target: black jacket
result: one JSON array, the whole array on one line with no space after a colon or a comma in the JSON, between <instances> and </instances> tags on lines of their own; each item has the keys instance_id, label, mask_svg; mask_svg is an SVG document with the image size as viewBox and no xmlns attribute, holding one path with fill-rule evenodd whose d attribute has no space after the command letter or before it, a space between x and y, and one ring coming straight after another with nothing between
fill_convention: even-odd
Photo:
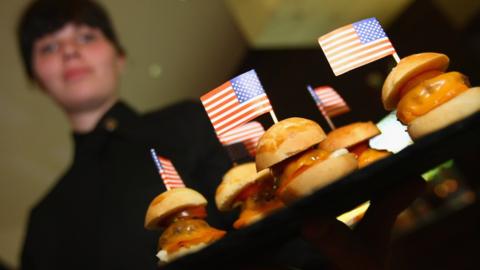
<instances>
[{"instance_id":1,"label":"black jacket","mask_svg":"<svg viewBox=\"0 0 480 270\"><path fill-rule=\"evenodd\" d=\"M23 270L52 269L155 269L156 263L155 251L157 246L158 232L150 232L143 228L145 214L151 200L165 189L149 153L150 148L155 148L158 154L171 160L187 186L197 190L205 196L209 202L208 207L208 221L212 226L228 229L226 224L231 224L231 217L217 212L214 202L214 192L225 171L231 166L227 155L216 138L205 112L201 106L192 102L185 102L141 117L123 103L117 103L102 119L92 132L82 135L74 134L75 150L72 164L65 174L39 203L31 211L22 257L22 266Z\"/></svg>"}]
</instances>

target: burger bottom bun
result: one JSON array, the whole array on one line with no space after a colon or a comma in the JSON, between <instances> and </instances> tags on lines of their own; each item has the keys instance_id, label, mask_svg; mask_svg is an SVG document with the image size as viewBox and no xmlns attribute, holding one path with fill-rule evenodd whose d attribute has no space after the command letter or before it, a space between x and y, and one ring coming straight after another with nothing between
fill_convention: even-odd
<instances>
[{"instance_id":1,"label":"burger bottom bun","mask_svg":"<svg viewBox=\"0 0 480 270\"><path fill-rule=\"evenodd\" d=\"M207 246L207 244L205 243L202 243L188 247L183 247L174 252L170 253L164 250L160 250L157 254L156 256L160 259L160 264L171 262L171 261L188 254L196 252L201 249Z\"/></svg>"},{"instance_id":2,"label":"burger bottom bun","mask_svg":"<svg viewBox=\"0 0 480 270\"><path fill-rule=\"evenodd\" d=\"M358 168L358 164L354 154L348 153L333 158L329 158L326 160L317 163L312 166L299 175L288 184L283 192L279 196L282 201L288 204L300 198L308 195L347 175Z\"/></svg>"},{"instance_id":3,"label":"burger bottom bun","mask_svg":"<svg viewBox=\"0 0 480 270\"><path fill-rule=\"evenodd\" d=\"M428 134L443 128L479 111L480 111L480 87L475 87L464 92L445 103L432 110L426 114L415 119L408 125L408 132L412 139L415 140L420 138Z\"/></svg>"}]
</instances>

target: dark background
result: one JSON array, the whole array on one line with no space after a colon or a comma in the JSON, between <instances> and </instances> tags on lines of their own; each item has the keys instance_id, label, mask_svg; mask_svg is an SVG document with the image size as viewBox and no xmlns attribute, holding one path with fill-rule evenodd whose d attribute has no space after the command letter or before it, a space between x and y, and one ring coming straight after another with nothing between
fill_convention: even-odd
<instances>
[{"instance_id":1,"label":"dark background","mask_svg":"<svg viewBox=\"0 0 480 270\"><path fill-rule=\"evenodd\" d=\"M295 116L306 117L317 121L328 131L328 127L306 89L307 83L313 86L330 85L344 98L352 110L348 113L334 118L334 123L338 126L355 121L364 121L368 120L377 121L387 114L381 103L381 89L383 81L395 63L393 57L387 57L335 77L319 45L318 48L300 49L250 50L235 74L240 74L253 68L257 71L259 77L279 119ZM450 57L450 64L449 71L458 71L468 76L473 85L479 85L478 65L480 61L480 17L478 13L464 29L455 29L444 15L429 1L414 1L397 19L390 27L385 30L400 57L427 51L444 53ZM264 120L266 125L270 125L272 121ZM266 119L271 118L267 115Z\"/></svg>"}]
</instances>

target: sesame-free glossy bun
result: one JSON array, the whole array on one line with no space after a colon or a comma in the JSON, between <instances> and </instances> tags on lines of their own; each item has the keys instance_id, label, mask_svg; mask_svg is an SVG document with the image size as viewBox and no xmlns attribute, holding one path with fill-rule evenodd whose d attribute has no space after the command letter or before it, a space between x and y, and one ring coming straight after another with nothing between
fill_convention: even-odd
<instances>
[{"instance_id":1,"label":"sesame-free glossy bun","mask_svg":"<svg viewBox=\"0 0 480 270\"><path fill-rule=\"evenodd\" d=\"M221 183L217 188L215 196L215 201L218 209L222 211L230 211L235 207L234 202L235 199L245 187L253 183L270 179L273 177L268 169L263 170L257 173L256 166L254 162L250 162L244 164L238 165L232 168L225 174Z\"/></svg>"},{"instance_id":2,"label":"sesame-free glossy bun","mask_svg":"<svg viewBox=\"0 0 480 270\"><path fill-rule=\"evenodd\" d=\"M293 117L281 121L275 124L267 130L259 140L256 153L256 165L257 171L260 171L270 167L298 153L303 151L325 139L326 135L322 128L315 122L306 118Z\"/></svg>"},{"instance_id":3,"label":"sesame-free glossy bun","mask_svg":"<svg viewBox=\"0 0 480 270\"><path fill-rule=\"evenodd\" d=\"M332 131L327 135L326 139L319 143L319 148L320 148L331 152L341 148L347 148L364 141L369 139L381 133L377 126L373 122L369 121L370 122L358 122L354 123L344 126L338 128Z\"/></svg>"},{"instance_id":4,"label":"sesame-free glossy bun","mask_svg":"<svg viewBox=\"0 0 480 270\"><path fill-rule=\"evenodd\" d=\"M323 161L317 162L293 179L291 181L279 195L280 199L287 204L312 193L319 189L324 187L333 182L340 179L350 173L357 169L357 161L354 155L350 153L346 153L336 157L329 158Z\"/></svg>"},{"instance_id":5,"label":"sesame-free glossy bun","mask_svg":"<svg viewBox=\"0 0 480 270\"><path fill-rule=\"evenodd\" d=\"M207 202L203 195L192 189L186 188L176 188L162 193L153 199L148 208L145 219L145 228L152 230L161 228L161 225L165 218L166 218L173 214L186 208L198 206L205 206Z\"/></svg>"},{"instance_id":6,"label":"sesame-free glossy bun","mask_svg":"<svg viewBox=\"0 0 480 270\"><path fill-rule=\"evenodd\" d=\"M400 91L402 88L409 80L422 73L435 70L441 71L445 71L449 64L449 59L446 55L439 53L428 52L426 53L413 54L404 58L394 67L385 80L382 90L382 99L383 105L386 110L394 110L399 102L400 96Z\"/></svg>"},{"instance_id":7,"label":"sesame-free glossy bun","mask_svg":"<svg viewBox=\"0 0 480 270\"><path fill-rule=\"evenodd\" d=\"M480 87L474 87L464 92L445 103L425 114L413 120L408 126L408 132L414 141L415 140L428 134L443 128L468 116L480 111Z\"/></svg>"}]
</instances>

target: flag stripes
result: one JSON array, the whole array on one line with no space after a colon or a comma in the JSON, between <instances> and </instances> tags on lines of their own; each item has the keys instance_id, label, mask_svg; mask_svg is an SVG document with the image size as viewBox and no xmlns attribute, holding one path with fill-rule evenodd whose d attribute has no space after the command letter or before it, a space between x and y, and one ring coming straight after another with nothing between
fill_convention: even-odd
<instances>
[{"instance_id":1,"label":"flag stripes","mask_svg":"<svg viewBox=\"0 0 480 270\"><path fill-rule=\"evenodd\" d=\"M255 156L256 152L256 147L259 139L265 132L264 128L258 121L253 121L233 129L219 136L220 142L224 145L228 145L236 143L242 142L251 156Z\"/></svg>"},{"instance_id":2,"label":"flag stripes","mask_svg":"<svg viewBox=\"0 0 480 270\"><path fill-rule=\"evenodd\" d=\"M151 156L154 161L160 175L167 190L174 188L185 187L183 181L179 175L171 161L168 159L157 155L154 149L151 149Z\"/></svg>"},{"instance_id":3,"label":"flag stripes","mask_svg":"<svg viewBox=\"0 0 480 270\"><path fill-rule=\"evenodd\" d=\"M264 91L262 86L254 70L251 70L241 75L236 77L204 95L201 98L202 103L218 136L255 118L262 114L267 113L272 110L270 102Z\"/></svg>"}]
</instances>

